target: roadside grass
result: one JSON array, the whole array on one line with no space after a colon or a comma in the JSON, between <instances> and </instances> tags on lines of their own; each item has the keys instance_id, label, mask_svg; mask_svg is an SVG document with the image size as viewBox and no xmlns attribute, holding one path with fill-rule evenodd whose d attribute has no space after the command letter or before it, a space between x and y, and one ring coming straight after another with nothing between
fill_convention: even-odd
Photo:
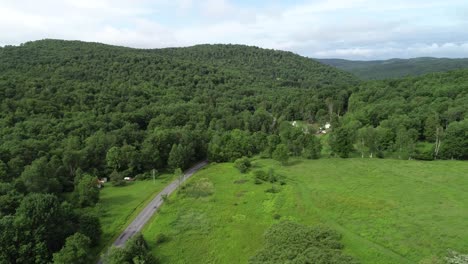
<instances>
[{"instance_id":1,"label":"roadside grass","mask_svg":"<svg viewBox=\"0 0 468 264\"><path fill-rule=\"evenodd\" d=\"M264 192L272 187L272 183L254 184L254 173L240 174L231 163L213 164L196 174L188 183L195 182L201 178L212 183L214 188L213 195L195 198L179 193L170 197L170 203L163 205L161 209L145 227L143 233L149 242L154 254L164 263L245 263L263 244L263 234L269 226L282 220L291 220L308 225L323 224L330 226L342 234L346 252L364 263L375 264L416 263L433 255L444 256L448 249L466 252L468 244L468 195L466 188L468 184L468 163L459 161L410 161L386 159L327 159L313 160L293 159L288 166L281 166L276 161L256 159L253 163L252 171L260 169L267 171L272 167L276 173L286 176L286 185L273 184L281 191L277 193ZM162 235L168 239L158 245L155 239Z\"/></svg>"},{"instance_id":2,"label":"roadside grass","mask_svg":"<svg viewBox=\"0 0 468 264\"><path fill-rule=\"evenodd\" d=\"M100 200L96 207L92 208L93 212L99 217L101 224L103 233L99 244L93 250L93 254L97 260L100 254L105 251L136 216L159 192L171 182L174 178L172 174L164 174L157 177L155 181L149 180L129 182L124 186L116 187L109 183L100 191Z\"/></svg>"}]
</instances>

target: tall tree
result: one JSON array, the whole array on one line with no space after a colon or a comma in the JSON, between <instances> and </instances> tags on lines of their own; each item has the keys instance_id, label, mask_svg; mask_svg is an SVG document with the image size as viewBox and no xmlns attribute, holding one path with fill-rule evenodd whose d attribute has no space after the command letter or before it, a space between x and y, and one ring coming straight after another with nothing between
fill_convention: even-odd
<instances>
[{"instance_id":1,"label":"tall tree","mask_svg":"<svg viewBox=\"0 0 468 264\"><path fill-rule=\"evenodd\" d=\"M168 164L169 168L173 169L180 168L184 168L186 167L185 158L185 151L184 147L180 144L173 144L173 145L169 154L168 160Z\"/></svg>"},{"instance_id":2,"label":"tall tree","mask_svg":"<svg viewBox=\"0 0 468 264\"><path fill-rule=\"evenodd\" d=\"M26 166L20 177L21 181L23 182L25 187L28 192L45 193L56 193L61 190L61 186L58 180L56 179L52 169L49 165L48 161L46 157L43 157L36 160L30 165Z\"/></svg>"},{"instance_id":3,"label":"tall tree","mask_svg":"<svg viewBox=\"0 0 468 264\"><path fill-rule=\"evenodd\" d=\"M330 136L329 140L329 144L331 148L333 153L334 153L340 157L344 158L348 158L350 153L353 151L353 138L352 133L349 128L348 128L344 126L341 126L334 128Z\"/></svg>"},{"instance_id":4,"label":"tall tree","mask_svg":"<svg viewBox=\"0 0 468 264\"><path fill-rule=\"evenodd\" d=\"M440 119L438 115L434 113L431 113L426 119L424 123L424 136L426 140L430 142L434 142L436 140L436 136L437 130L440 125Z\"/></svg>"},{"instance_id":5,"label":"tall tree","mask_svg":"<svg viewBox=\"0 0 468 264\"><path fill-rule=\"evenodd\" d=\"M277 160L278 161L283 165L286 165L289 159L289 151L286 145L284 144L278 144L272 155L273 159Z\"/></svg>"},{"instance_id":6,"label":"tall tree","mask_svg":"<svg viewBox=\"0 0 468 264\"><path fill-rule=\"evenodd\" d=\"M91 241L88 237L80 233L75 233L75 234L67 238L64 247L58 252L53 254L53 263L58 264L86 264L92 261L90 249Z\"/></svg>"},{"instance_id":7,"label":"tall tree","mask_svg":"<svg viewBox=\"0 0 468 264\"><path fill-rule=\"evenodd\" d=\"M92 206L96 204L99 200L99 190L97 187L98 181L97 177L88 174L84 174L80 179L75 187L74 194L76 203L81 207Z\"/></svg>"},{"instance_id":8,"label":"tall tree","mask_svg":"<svg viewBox=\"0 0 468 264\"><path fill-rule=\"evenodd\" d=\"M400 127L397 132L395 142L395 148L399 159L406 158L411 159L414 153L415 149L415 138L417 134L417 133L414 129L412 130L408 130L404 127Z\"/></svg>"}]
</instances>

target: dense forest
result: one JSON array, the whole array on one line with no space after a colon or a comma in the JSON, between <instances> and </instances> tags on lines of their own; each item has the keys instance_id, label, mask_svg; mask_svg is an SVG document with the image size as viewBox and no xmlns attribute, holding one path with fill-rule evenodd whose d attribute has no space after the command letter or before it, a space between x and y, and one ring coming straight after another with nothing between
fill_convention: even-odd
<instances>
[{"instance_id":1,"label":"dense forest","mask_svg":"<svg viewBox=\"0 0 468 264\"><path fill-rule=\"evenodd\" d=\"M464 58L460 59L438 58L426 57L419 57L421 58L403 59L375 60L376 61L355 61L339 59L316 59L323 63L349 72L364 80L392 79L410 76L415 76L438 72L442 72L460 69L468 69L468 59Z\"/></svg>"},{"instance_id":2,"label":"dense forest","mask_svg":"<svg viewBox=\"0 0 468 264\"><path fill-rule=\"evenodd\" d=\"M177 168L185 169L194 162L208 158L215 161L226 161L255 154L267 149L266 145L279 143L278 128L285 120L302 119L312 121L327 119L327 101L340 106L340 112L345 112L352 85L359 82L351 75L291 53L234 45L206 45L180 49L140 50L91 43L45 40L14 47L8 46L0 49L0 179L1 219L0 260L9 263L47 263L65 243L65 239L77 232L87 235L94 245L99 238L99 221L78 208L95 205L100 196L95 186L97 178L108 177L115 184L122 184L124 177L146 178L152 169L172 171ZM305 141L312 135L301 135L301 140Z\"/></svg>"},{"instance_id":3,"label":"dense forest","mask_svg":"<svg viewBox=\"0 0 468 264\"><path fill-rule=\"evenodd\" d=\"M387 155L399 158L412 158L428 160L439 159L468 159L468 70L459 70L451 72L430 74L420 77L414 77L395 80L377 81L372 81L360 84L358 91L352 94L349 99L347 115L340 119L331 136L331 147L335 146L336 152L343 157L354 151L360 153L361 156L377 154L380 158ZM425 142L426 148L417 148Z\"/></svg>"},{"instance_id":4,"label":"dense forest","mask_svg":"<svg viewBox=\"0 0 468 264\"><path fill-rule=\"evenodd\" d=\"M306 158L320 158L322 144L329 144L332 156L347 157L354 154L365 156L432 159L468 159L468 93L468 71L464 70L389 81L361 82L351 74L289 52L276 51L238 45L203 45L186 48L143 50L74 41L45 40L0 48L0 231L0 263L48 263L53 260L65 259L74 243L91 247L98 242L100 234L99 220L82 209L94 205L100 199L96 184L98 178L107 177L116 185L123 184L123 177L148 178L151 170L170 171L187 168L196 161L207 159L218 162L230 161L258 154L285 162L289 156L302 156ZM319 126L332 122L332 130L327 141L315 134L312 124ZM310 129L292 126L295 119L311 125ZM419 143L430 146L422 151L415 146Z\"/></svg>"}]
</instances>

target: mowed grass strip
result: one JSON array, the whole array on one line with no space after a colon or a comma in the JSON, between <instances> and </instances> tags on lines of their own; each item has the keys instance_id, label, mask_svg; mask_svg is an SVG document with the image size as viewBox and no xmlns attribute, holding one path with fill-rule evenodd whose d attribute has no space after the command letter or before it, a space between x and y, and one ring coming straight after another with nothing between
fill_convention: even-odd
<instances>
[{"instance_id":1,"label":"mowed grass strip","mask_svg":"<svg viewBox=\"0 0 468 264\"><path fill-rule=\"evenodd\" d=\"M259 185L254 184L253 173L241 174L234 168L232 163L214 164L196 174L190 181L196 181L202 178L213 183L214 193L208 197L192 198L181 194L173 195L160 211L144 229L145 238L149 241L154 252L164 263L245 263L263 244L263 232L275 222L287 219L310 225L325 224L342 233L346 252L364 263L375 264L416 263L433 255L444 256L449 248L466 253L468 246L468 202L468 163L457 161L434 161L430 162L355 158L349 159L292 160L290 166L281 166L273 160L255 160L253 170L274 168L275 172L287 177L287 184L279 187L282 191L274 194L265 192L273 184L267 183ZM167 242L156 244L157 234L165 234L170 238Z\"/></svg>"},{"instance_id":2,"label":"mowed grass strip","mask_svg":"<svg viewBox=\"0 0 468 264\"><path fill-rule=\"evenodd\" d=\"M169 174L165 174L157 177L155 181L149 180L129 182L124 186L120 186L114 187L110 182L101 190L99 203L94 209L95 213L99 216L103 232L100 243L95 249L94 253L96 257L110 246L114 241L126 227L149 202L173 180L173 175Z\"/></svg>"}]
</instances>

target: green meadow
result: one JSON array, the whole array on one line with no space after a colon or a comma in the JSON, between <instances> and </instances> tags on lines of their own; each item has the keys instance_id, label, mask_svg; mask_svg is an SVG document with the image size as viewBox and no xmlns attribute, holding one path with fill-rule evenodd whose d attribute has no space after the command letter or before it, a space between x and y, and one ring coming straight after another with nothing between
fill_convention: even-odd
<instances>
[{"instance_id":1,"label":"green meadow","mask_svg":"<svg viewBox=\"0 0 468 264\"><path fill-rule=\"evenodd\" d=\"M468 163L457 161L409 161L386 159L354 159L327 159L313 160L293 159L288 166L281 166L277 161L258 159L254 160L250 172L242 175L231 163L213 164L197 173L189 182L189 186L202 181L204 188L211 188L210 195L192 196L183 191L169 197L168 201L146 226L143 232L155 255L164 263L244 263L263 246L263 234L269 226L283 220L290 220L309 225L325 224L342 234L346 253L353 256L363 263L374 264L417 263L432 256L445 256L448 249L466 252L468 245ZM285 185L275 184L278 193L265 192L273 183L254 184L253 170L271 170L285 177ZM104 231L111 223L110 218L102 220ZM128 217L124 217L113 230L121 228ZM102 195L103 204L108 198L105 189ZM161 241L161 233L167 237L166 241ZM128 204L129 215L131 216L132 207ZM123 204L115 208L122 211Z\"/></svg>"}]
</instances>

